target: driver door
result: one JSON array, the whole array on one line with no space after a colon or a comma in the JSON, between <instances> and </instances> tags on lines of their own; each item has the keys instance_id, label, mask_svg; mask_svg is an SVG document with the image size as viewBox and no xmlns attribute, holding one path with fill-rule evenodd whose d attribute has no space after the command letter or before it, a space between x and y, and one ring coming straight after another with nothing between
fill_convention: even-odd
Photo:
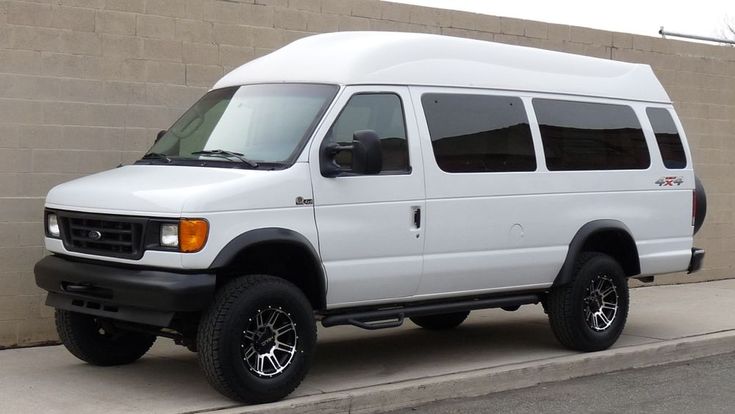
<instances>
[{"instance_id":1,"label":"driver door","mask_svg":"<svg viewBox=\"0 0 735 414\"><path fill-rule=\"evenodd\" d=\"M327 303L330 308L389 301L414 295L418 287L422 273L425 219L425 198L423 169L418 132L407 87L367 86L345 88L317 134L310 150L310 166L313 184L315 215L319 239L319 248L328 279ZM324 177L320 170L320 149L324 141L351 144L354 131L374 130L380 139L383 162L382 172L375 175L359 175L350 171L350 152L338 154L335 159L346 173L336 177Z\"/></svg>"}]
</instances>

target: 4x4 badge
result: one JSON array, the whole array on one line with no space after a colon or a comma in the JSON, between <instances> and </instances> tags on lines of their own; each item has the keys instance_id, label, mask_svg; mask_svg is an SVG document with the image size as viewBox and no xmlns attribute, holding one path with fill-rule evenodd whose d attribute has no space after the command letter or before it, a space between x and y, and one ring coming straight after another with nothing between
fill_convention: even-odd
<instances>
[{"instance_id":1,"label":"4x4 badge","mask_svg":"<svg viewBox=\"0 0 735 414\"><path fill-rule=\"evenodd\" d=\"M683 177L679 176L666 176L658 179L655 183L656 184L661 187L668 186L675 186L673 185L679 186L684 182Z\"/></svg>"}]
</instances>

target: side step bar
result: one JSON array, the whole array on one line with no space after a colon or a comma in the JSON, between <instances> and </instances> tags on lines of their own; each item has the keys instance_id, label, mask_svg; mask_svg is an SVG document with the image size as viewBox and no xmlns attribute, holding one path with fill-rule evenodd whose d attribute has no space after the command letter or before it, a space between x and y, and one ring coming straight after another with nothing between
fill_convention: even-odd
<instances>
[{"instance_id":1,"label":"side step bar","mask_svg":"<svg viewBox=\"0 0 735 414\"><path fill-rule=\"evenodd\" d=\"M541 302L541 294L525 294L523 295L489 298L478 298L452 302L426 303L414 305L408 304L398 307L344 313L325 316L321 322L324 327L328 327L340 325L352 325L360 328L372 330L400 326L407 317L449 313L491 308L511 307Z\"/></svg>"}]
</instances>

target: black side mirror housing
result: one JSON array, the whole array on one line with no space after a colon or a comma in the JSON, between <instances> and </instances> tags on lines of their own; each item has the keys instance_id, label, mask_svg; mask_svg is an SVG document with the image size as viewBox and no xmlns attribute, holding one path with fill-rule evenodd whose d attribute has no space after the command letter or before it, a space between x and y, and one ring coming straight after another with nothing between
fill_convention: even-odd
<instances>
[{"instance_id":1,"label":"black side mirror housing","mask_svg":"<svg viewBox=\"0 0 735 414\"><path fill-rule=\"evenodd\" d=\"M162 130L158 132L156 136L155 142L158 142L167 132L167 130Z\"/></svg>"},{"instance_id":2,"label":"black side mirror housing","mask_svg":"<svg viewBox=\"0 0 735 414\"><path fill-rule=\"evenodd\" d=\"M360 174L369 175L379 174L382 170L382 150L379 138L375 131L369 130L355 131L353 135L352 156L352 166L353 172Z\"/></svg>"},{"instance_id":3,"label":"black side mirror housing","mask_svg":"<svg viewBox=\"0 0 735 414\"><path fill-rule=\"evenodd\" d=\"M336 177L344 173L350 173L362 175L372 175L379 174L382 170L382 151L379 137L375 131L369 130L354 131L352 144L347 145L336 143L329 143L322 146L320 153L321 174L326 177ZM352 170L344 170L335 160L335 156L341 151L350 151L352 155Z\"/></svg>"}]
</instances>

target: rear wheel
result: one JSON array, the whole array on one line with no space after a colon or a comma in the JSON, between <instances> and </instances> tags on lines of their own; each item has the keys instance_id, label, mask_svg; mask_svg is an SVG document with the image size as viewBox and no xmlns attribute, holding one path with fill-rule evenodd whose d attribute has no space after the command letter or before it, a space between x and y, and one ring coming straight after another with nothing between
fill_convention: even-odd
<instances>
[{"instance_id":1,"label":"rear wheel","mask_svg":"<svg viewBox=\"0 0 735 414\"><path fill-rule=\"evenodd\" d=\"M60 338L65 347L75 356L81 360L94 365L105 366L121 365L131 363L137 360L145 354L156 340L156 336L142 333L118 330L110 323L102 319L93 316L57 309L55 313L56 328Z\"/></svg>"},{"instance_id":2,"label":"rear wheel","mask_svg":"<svg viewBox=\"0 0 735 414\"><path fill-rule=\"evenodd\" d=\"M459 312L442 314L421 316L415 316L410 318L412 322L425 329L434 330L445 330L454 328L460 325L468 316L470 312L468 310L463 312Z\"/></svg>"},{"instance_id":3,"label":"rear wheel","mask_svg":"<svg viewBox=\"0 0 735 414\"><path fill-rule=\"evenodd\" d=\"M552 330L559 341L568 348L583 351L596 351L606 349L616 342L623 330L627 317L629 305L629 297L627 281L620 265L608 255L593 252L581 254L575 265L575 278L570 284L554 288L547 297L547 310Z\"/></svg>"},{"instance_id":4,"label":"rear wheel","mask_svg":"<svg viewBox=\"0 0 735 414\"><path fill-rule=\"evenodd\" d=\"M311 362L316 339L316 326L311 306L308 300L298 288L286 280L266 275L250 275L234 280L219 291L214 302L202 317L197 338L200 364L210 384L225 396L245 403L259 403L276 401L291 393L305 377Z\"/></svg>"}]
</instances>

